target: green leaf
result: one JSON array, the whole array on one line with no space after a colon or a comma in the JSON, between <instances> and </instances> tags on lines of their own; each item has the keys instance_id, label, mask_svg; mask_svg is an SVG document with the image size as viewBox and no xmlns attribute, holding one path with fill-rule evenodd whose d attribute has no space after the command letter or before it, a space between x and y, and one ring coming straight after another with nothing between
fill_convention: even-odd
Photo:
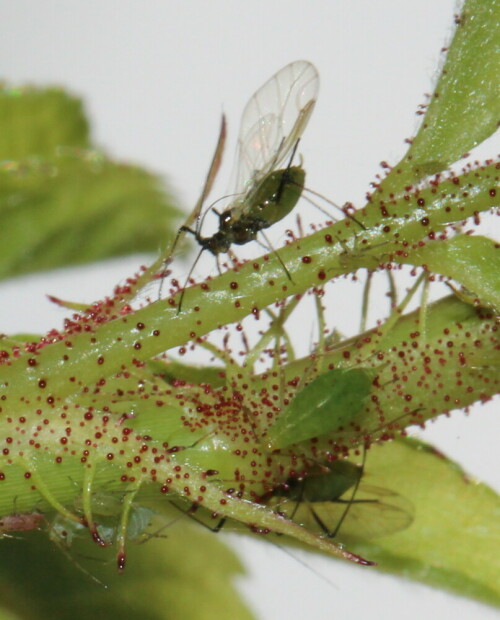
<instances>
[{"instance_id":1,"label":"green leaf","mask_svg":"<svg viewBox=\"0 0 500 620\"><path fill-rule=\"evenodd\" d=\"M415 183L427 176L442 171L496 131L500 120L500 0L468 0L464 5L438 82L419 130L403 160L397 164L382 185L386 192Z\"/></svg>"},{"instance_id":2,"label":"green leaf","mask_svg":"<svg viewBox=\"0 0 500 620\"><path fill-rule=\"evenodd\" d=\"M2 247L0 267L0 277L9 277L17 274L98 260L111 256L156 249L165 242L176 211L162 189L158 178L136 167L116 164L94 151L65 149L50 159L32 159L29 163L9 164L0 169L0 222L2 233Z\"/></svg>"},{"instance_id":3,"label":"green leaf","mask_svg":"<svg viewBox=\"0 0 500 620\"><path fill-rule=\"evenodd\" d=\"M368 452L366 470L380 483L411 501L414 507L414 520L409 528L373 542L362 542L344 538L350 549L377 563L380 570L394 573L486 602L500 607L500 583L498 579L500 572L500 498L492 489L468 477L459 466L431 447L414 440L398 439L392 442L374 447Z\"/></svg>"},{"instance_id":4,"label":"green leaf","mask_svg":"<svg viewBox=\"0 0 500 620\"><path fill-rule=\"evenodd\" d=\"M348 424L352 418L363 408L366 398L369 394L373 378L372 374L362 369L333 369L318 377L306 385L295 397L286 409L280 415L276 424L269 429L267 439L273 449L283 448L289 445L324 435Z\"/></svg>"},{"instance_id":5,"label":"green leaf","mask_svg":"<svg viewBox=\"0 0 500 620\"><path fill-rule=\"evenodd\" d=\"M82 101L57 88L13 87L2 85L0 89L0 160L23 160L32 156L44 156L51 157L57 147L63 146L82 147L89 147L88 124L83 111Z\"/></svg>"},{"instance_id":6,"label":"green leaf","mask_svg":"<svg viewBox=\"0 0 500 620\"><path fill-rule=\"evenodd\" d=\"M45 533L37 532L26 535L26 540L4 539L1 543L0 568L0 596L4 610L13 614L12 618L35 620L53 619L64 620L86 620L90 618L125 618L129 620L213 620L250 620L252 616L231 586L231 581L243 573L240 564L232 554L213 533L204 531L184 521L164 530L165 537L156 537L142 545L129 544L127 550L127 565L123 574L118 573L113 551L100 548L92 542L88 532L78 547L63 554L59 548L48 540Z\"/></svg>"},{"instance_id":7,"label":"green leaf","mask_svg":"<svg viewBox=\"0 0 500 620\"><path fill-rule=\"evenodd\" d=\"M448 240L428 243L412 252L407 259L398 259L398 262L408 262L413 265L423 265L430 271L450 277L462 285L475 296L478 302L483 305L491 305L500 311L500 248L497 242L482 236L461 235Z\"/></svg>"}]
</instances>

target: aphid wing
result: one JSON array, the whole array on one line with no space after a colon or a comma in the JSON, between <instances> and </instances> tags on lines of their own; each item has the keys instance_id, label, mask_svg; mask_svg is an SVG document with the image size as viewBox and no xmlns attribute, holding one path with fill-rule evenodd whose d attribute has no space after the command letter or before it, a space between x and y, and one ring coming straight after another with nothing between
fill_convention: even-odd
<instances>
[{"instance_id":1,"label":"aphid wing","mask_svg":"<svg viewBox=\"0 0 500 620\"><path fill-rule=\"evenodd\" d=\"M319 91L319 76L315 67L308 61L300 60L288 64L274 75L251 97L244 110L242 117L238 142L238 149L235 169L232 176L231 192L238 194L247 191L253 181L258 180L280 165L289 153L304 130L311 114Z\"/></svg>"},{"instance_id":2,"label":"aphid wing","mask_svg":"<svg viewBox=\"0 0 500 620\"><path fill-rule=\"evenodd\" d=\"M395 492L385 488L360 484L354 502L351 506L347 517L343 523L338 534L339 539L350 537L371 540L396 533L405 529L412 523L414 510L413 506L409 500Z\"/></svg>"},{"instance_id":3,"label":"aphid wing","mask_svg":"<svg viewBox=\"0 0 500 620\"><path fill-rule=\"evenodd\" d=\"M368 540L375 539L392 534L405 529L410 525L413 519L413 506L410 501L389 489L361 484L345 518L336 536L340 541L348 538ZM266 504L288 518L314 532L325 535L334 533L344 513L349 497L349 492L343 495L343 502L333 501L312 501L305 499L300 500L274 496Z\"/></svg>"}]
</instances>

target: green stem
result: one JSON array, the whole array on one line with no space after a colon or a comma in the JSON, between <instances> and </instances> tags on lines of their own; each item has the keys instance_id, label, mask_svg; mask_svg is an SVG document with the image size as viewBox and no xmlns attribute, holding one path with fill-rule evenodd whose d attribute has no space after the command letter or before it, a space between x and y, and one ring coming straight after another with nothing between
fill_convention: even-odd
<instances>
[{"instance_id":1,"label":"green stem","mask_svg":"<svg viewBox=\"0 0 500 620\"><path fill-rule=\"evenodd\" d=\"M1 387L2 411L10 415L21 413L38 402L48 413L82 388L95 389L108 377L125 368L134 368L156 355L204 335L222 325L237 321L285 297L302 293L314 285L322 287L328 280L363 267L374 268L384 261L397 260L407 261L413 249L418 249L427 235L435 236L452 223L459 222L477 212L488 210L498 204L498 170L492 165L466 173L460 177L443 181L396 199L388 197L377 205L374 201L363 210L360 219L367 230L354 230L352 220L345 220L282 248L279 253L290 273L292 281L288 279L277 259L271 255L245 264L236 271L229 271L202 287L198 285L186 290L182 313L177 312L177 298L158 301L138 310L101 323L88 318L65 332L44 339L47 345L32 352L22 352L1 369ZM103 304L102 311L109 309Z\"/></svg>"}]
</instances>

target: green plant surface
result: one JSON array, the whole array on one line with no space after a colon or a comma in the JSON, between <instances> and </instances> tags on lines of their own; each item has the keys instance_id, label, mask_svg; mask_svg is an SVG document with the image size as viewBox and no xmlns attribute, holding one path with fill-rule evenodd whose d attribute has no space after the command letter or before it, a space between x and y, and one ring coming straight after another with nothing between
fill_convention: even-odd
<instances>
[{"instance_id":1,"label":"green plant surface","mask_svg":"<svg viewBox=\"0 0 500 620\"><path fill-rule=\"evenodd\" d=\"M160 179L138 167L114 162L102 153L92 149L89 140L87 123L80 101L58 89L48 89L4 87L0 92L0 213L2 248L0 259L0 278L72 264L79 264L134 252L155 251L168 240L172 223L178 213Z\"/></svg>"},{"instance_id":2,"label":"green plant surface","mask_svg":"<svg viewBox=\"0 0 500 620\"><path fill-rule=\"evenodd\" d=\"M117 573L114 552L110 549L99 549L88 536L82 537L70 552L59 548L48 538L46 532L27 533L23 539L2 540L2 553L0 561L0 617L43 619L55 618L59 620L120 617L129 620L191 619L210 620L214 618L248 620L253 618L230 585L232 580L243 573L241 566L232 553L211 533L192 526L184 519L182 523L176 523L149 540L144 536L145 544L130 544L127 569L121 574ZM151 533L161 527L161 522L157 522Z\"/></svg>"},{"instance_id":3,"label":"green plant surface","mask_svg":"<svg viewBox=\"0 0 500 620\"><path fill-rule=\"evenodd\" d=\"M471 236L461 235L454 238L434 244L429 244L411 254L411 264L420 265L430 272L442 274L460 283L466 290L470 292L469 296L478 304L490 305L495 308L498 313L500 309L500 280L497 276L500 272L500 257L499 244L491 239L481 236Z\"/></svg>"},{"instance_id":4,"label":"green plant surface","mask_svg":"<svg viewBox=\"0 0 500 620\"><path fill-rule=\"evenodd\" d=\"M5 337L0 351L0 437L5 438L0 460L0 523L5 545L18 545L7 536L37 527L55 533L62 519L66 544L83 532L96 553L109 546L125 584L142 560L134 558L133 541L145 532L141 509L151 507L159 513L172 504L184 512L202 513L216 530L227 519L252 532L282 534L336 557L389 571L498 605L498 496L485 486L471 482L458 467L428 446L399 438L406 428L492 397L499 393L498 288L498 243L461 232L500 205L499 163L492 161L465 166L459 173L443 171L495 131L500 116L498 92L500 3L465 2L442 73L420 129L405 158L383 180L356 215L294 240L274 254L244 263L212 279L150 302L148 289L173 262L169 250L106 299L89 304L67 303L73 313L62 328L26 342ZM122 166L76 144L48 145L42 156L31 157L31 146L19 138L19 159L3 166L0 213L10 240L5 246L5 275L143 248L163 234L164 205L156 179L139 170ZM351 512L356 512L355 495L372 476L410 502L412 524L369 543L362 536L329 537L317 519L308 523L275 509L268 498L285 497L290 487L325 468L329 490L342 487L329 463L362 455L368 453L367 467L354 479ZM424 285L421 309L404 315L410 294L398 305L391 285L392 312L374 328L347 340L336 336L322 303L323 290L336 278L355 275L358 270L382 271L409 264L419 276L410 293ZM195 617L193 583L209 576L216 618L222 604L237 617L248 617L221 582L239 571L230 559L227 571L212 575L205 561L193 559L205 542L195 542L186 562L176 560L192 534L169 536L166 542L156 537L146 547L159 551L148 562L162 582L165 561L174 558L174 577L185 603L156 591L150 597L161 601L150 617ZM287 321L304 296L314 294L319 335L309 356L296 358ZM167 352L176 347L208 350L217 364L200 369L169 360ZM429 305L426 288L439 276L458 293ZM103 595L101 605L122 614L124 599L132 610L136 591L131 584L118 602ZM245 317L258 324L258 342L246 337ZM32 611L13 594L12 609L27 618ZM83 127L77 104L68 99L76 127ZM46 615L53 613L54 600L46 591ZM329 503L320 492L308 502ZM135 572L135 586L145 585Z\"/></svg>"},{"instance_id":5,"label":"green plant surface","mask_svg":"<svg viewBox=\"0 0 500 620\"><path fill-rule=\"evenodd\" d=\"M429 175L439 173L464 156L475 147L497 131L500 118L500 84L498 78L500 71L500 3L496 0L485 2L481 0L469 0L463 4L460 14L456 16L456 29L446 54L446 58L434 91L429 102L421 125L406 154L383 182L380 191L389 193L419 182Z\"/></svg>"},{"instance_id":6,"label":"green plant surface","mask_svg":"<svg viewBox=\"0 0 500 620\"><path fill-rule=\"evenodd\" d=\"M381 570L391 572L478 599L496 606L500 606L499 563L500 528L499 523L500 499L492 489L471 478L458 466L430 446L414 440L397 439L382 447L377 445L369 452L367 482L376 477L376 484L381 484L409 499L414 509L413 523L408 528L372 542L355 540L345 538L345 543L360 554L377 562Z\"/></svg>"},{"instance_id":7,"label":"green plant surface","mask_svg":"<svg viewBox=\"0 0 500 620\"><path fill-rule=\"evenodd\" d=\"M24 161L32 157L51 158L60 146L85 149L90 147L89 126L81 101L58 88L41 88L26 86L20 87L0 84L0 116L2 130L0 140L0 160Z\"/></svg>"}]
</instances>

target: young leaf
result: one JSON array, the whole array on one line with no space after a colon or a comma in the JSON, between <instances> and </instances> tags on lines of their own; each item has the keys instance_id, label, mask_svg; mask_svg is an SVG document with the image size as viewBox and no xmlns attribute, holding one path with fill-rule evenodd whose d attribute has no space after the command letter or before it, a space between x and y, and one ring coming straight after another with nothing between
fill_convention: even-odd
<instances>
[{"instance_id":1,"label":"young leaf","mask_svg":"<svg viewBox=\"0 0 500 620\"><path fill-rule=\"evenodd\" d=\"M368 452L366 470L377 476L377 480L411 501L415 510L414 520L409 527L393 535L371 542L358 542L353 538L344 538L349 548L377 562L379 570L395 573L438 587L446 588L464 596L469 596L500 607L500 590L498 576L500 569L500 528L498 516L500 509L500 497L487 486L469 478L459 466L431 447L418 441L400 438L382 446L375 446Z\"/></svg>"},{"instance_id":2,"label":"young leaf","mask_svg":"<svg viewBox=\"0 0 500 620\"><path fill-rule=\"evenodd\" d=\"M111 256L154 249L164 242L176 212L156 177L136 167L114 163L95 151L65 149L51 158L35 159L27 163L9 164L0 169L0 223L2 230L2 252L0 258L0 277L9 277L17 274L98 260Z\"/></svg>"},{"instance_id":3,"label":"young leaf","mask_svg":"<svg viewBox=\"0 0 500 620\"><path fill-rule=\"evenodd\" d=\"M419 130L406 155L382 184L384 190L388 192L416 183L424 177L444 170L496 131L500 120L500 24L500 1L467 0L456 22L456 30L438 82Z\"/></svg>"},{"instance_id":4,"label":"young leaf","mask_svg":"<svg viewBox=\"0 0 500 620\"><path fill-rule=\"evenodd\" d=\"M436 243L430 243L412 252L409 262L414 265L421 265L430 271L450 277L470 291L480 304L493 306L500 312L500 249L497 242L482 236L475 236L461 235L454 238Z\"/></svg>"},{"instance_id":5,"label":"young leaf","mask_svg":"<svg viewBox=\"0 0 500 620\"><path fill-rule=\"evenodd\" d=\"M215 617L224 620L251 620L252 616L231 586L232 580L243 572L238 561L217 536L186 523L187 517L183 523L176 523L144 544L129 544L127 570L118 575L112 549L98 549L88 535L82 538L74 549L70 548L64 553L40 531L25 535L25 540L5 539L1 542L0 571L0 588L3 610L17 614L19 618L82 620L93 617L159 620L210 620Z\"/></svg>"},{"instance_id":6,"label":"young leaf","mask_svg":"<svg viewBox=\"0 0 500 620\"><path fill-rule=\"evenodd\" d=\"M18 87L3 85L0 89L0 160L21 161L31 157L52 157L57 147L89 148L88 123L83 111L82 102L78 99L69 95L59 88Z\"/></svg>"}]
</instances>

